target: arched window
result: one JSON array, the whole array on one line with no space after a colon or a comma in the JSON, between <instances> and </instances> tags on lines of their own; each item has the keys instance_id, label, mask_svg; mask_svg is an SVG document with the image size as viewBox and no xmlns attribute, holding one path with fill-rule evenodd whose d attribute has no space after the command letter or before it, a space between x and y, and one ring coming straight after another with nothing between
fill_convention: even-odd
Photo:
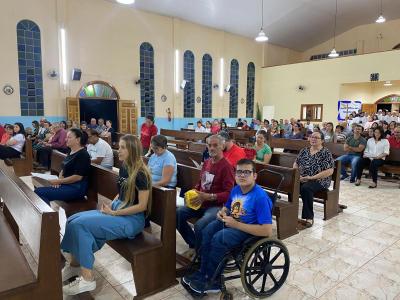
<instances>
[{"instance_id":1,"label":"arched window","mask_svg":"<svg viewBox=\"0 0 400 300\"><path fill-rule=\"evenodd\" d=\"M229 114L230 119L231 118L237 118L238 114L238 93L239 73L239 64L237 60L236 59L232 59L231 63L230 76L230 86L231 84L230 91Z\"/></svg>"},{"instance_id":2,"label":"arched window","mask_svg":"<svg viewBox=\"0 0 400 300\"><path fill-rule=\"evenodd\" d=\"M186 80L186 84L184 90L184 118L194 118L195 114L195 75L194 58L194 54L188 50L184 52L184 80Z\"/></svg>"},{"instance_id":3,"label":"arched window","mask_svg":"<svg viewBox=\"0 0 400 300\"><path fill-rule=\"evenodd\" d=\"M253 62L250 62L247 67L247 91L246 112L246 117L249 118L253 118L254 114L254 101L255 81L255 66Z\"/></svg>"},{"instance_id":4,"label":"arched window","mask_svg":"<svg viewBox=\"0 0 400 300\"><path fill-rule=\"evenodd\" d=\"M119 95L115 87L108 83L103 81L93 81L86 83L82 86L77 95L77 98L85 99L87 98L91 98L109 100L119 100Z\"/></svg>"},{"instance_id":5,"label":"arched window","mask_svg":"<svg viewBox=\"0 0 400 300\"><path fill-rule=\"evenodd\" d=\"M212 116L212 58L209 54L205 54L203 57L202 62L202 117L205 118L211 118Z\"/></svg>"},{"instance_id":6,"label":"arched window","mask_svg":"<svg viewBox=\"0 0 400 300\"><path fill-rule=\"evenodd\" d=\"M155 89L154 80L154 51L152 45L146 42L143 42L140 47L140 86L141 108L141 117L145 117L148 115L154 115L155 109L155 100L154 93Z\"/></svg>"},{"instance_id":7,"label":"arched window","mask_svg":"<svg viewBox=\"0 0 400 300\"><path fill-rule=\"evenodd\" d=\"M19 73L20 93L21 115L24 116L44 116L43 84L41 50L41 39L40 30L37 24L29 20L22 20L17 25L17 39L18 59Z\"/></svg>"}]
</instances>

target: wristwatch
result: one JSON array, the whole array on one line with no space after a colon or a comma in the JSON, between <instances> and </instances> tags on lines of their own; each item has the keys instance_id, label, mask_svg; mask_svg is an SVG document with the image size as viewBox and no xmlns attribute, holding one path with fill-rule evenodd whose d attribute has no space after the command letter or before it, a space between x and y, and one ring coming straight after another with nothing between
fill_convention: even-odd
<instances>
[{"instance_id":1,"label":"wristwatch","mask_svg":"<svg viewBox=\"0 0 400 300\"><path fill-rule=\"evenodd\" d=\"M211 200L214 201L217 199L216 194L212 193L211 196Z\"/></svg>"}]
</instances>

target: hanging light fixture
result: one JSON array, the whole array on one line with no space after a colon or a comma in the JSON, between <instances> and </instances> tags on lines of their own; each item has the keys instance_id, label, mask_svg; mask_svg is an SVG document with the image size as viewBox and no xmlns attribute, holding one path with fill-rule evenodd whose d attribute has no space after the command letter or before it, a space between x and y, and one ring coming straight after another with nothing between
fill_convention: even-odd
<instances>
[{"instance_id":1,"label":"hanging light fixture","mask_svg":"<svg viewBox=\"0 0 400 300\"><path fill-rule=\"evenodd\" d=\"M118 3L127 5L132 4L136 1L134 0L116 0Z\"/></svg>"},{"instance_id":2,"label":"hanging light fixture","mask_svg":"<svg viewBox=\"0 0 400 300\"><path fill-rule=\"evenodd\" d=\"M339 56L339 55L336 50L335 48L336 44L336 31L337 15L337 0L336 1L336 7L335 14L334 31L334 35L333 48L331 52L329 53L328 57L331 58L335 58Z\"/></svg>"},{"instance_id":3,"label":"hanging light fixture","mask_svg":"<svg viewBox=\"0 0 400 300\"><path fill-rule=\"evenodd\" d=\"M258 35L255 39L255 41L260 42L264 42L268 41L268 38L265 33L263 29L263 17L264 7L263 9L264 5L263 4L264 0L261 0L262 4L262 10L261 14L262 22L260 31Z\"/></svg>"},{"instance_id":4,"label":"hanging light fixture","mask_svg":"<svg viewBox=\"0 0 400 300\"><path fill-rule=\"evenodd\" d=\"M382 1L384 0L381 0L380 3L380 14L376 21L374 22L379 23L383 23L387 20L383 17L383 8Z\"/></svg>"}]
</instances>

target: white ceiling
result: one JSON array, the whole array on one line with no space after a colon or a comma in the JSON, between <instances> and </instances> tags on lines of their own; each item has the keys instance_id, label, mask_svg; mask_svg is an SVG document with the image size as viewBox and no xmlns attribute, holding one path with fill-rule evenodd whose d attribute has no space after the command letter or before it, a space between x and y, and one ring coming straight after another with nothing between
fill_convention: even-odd
<instances>
[{"instance_id":1,"label":"white ceiling","mask_svg":"<svg viewBox=\"0 0 400 300\"><path fill-rule=\"evenodd\" d=\"M333 37L335 6L335 0L264 0L264 25L265 31L271 43L300 51L304 51ZM261 0L136 0L132 7L159 14L179 18L203 25L252 38L256 37L261 25ZM337 32L341 33L359 25L373 23L379 14L380 0L338 0L338 9ZM383 0L383 12L387 20L400 18L400 0Z\"/></svg>"}]
</instances>

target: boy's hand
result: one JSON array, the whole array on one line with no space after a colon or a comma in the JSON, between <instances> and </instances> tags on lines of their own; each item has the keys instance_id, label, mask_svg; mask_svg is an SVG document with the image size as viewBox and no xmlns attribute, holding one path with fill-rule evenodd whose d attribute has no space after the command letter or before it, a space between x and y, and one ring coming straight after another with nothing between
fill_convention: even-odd
<instances>
[{"instance_id":1,"label":"boy's hand","mask_svg":"<svg viewBox=\"0 0 400 300\"><path fill-rule=\"evenodd\" d=\"M222 209L218 211L217 216L218 219L222 221L223 221L223 218L227 216L226 212L223 207Z\"/></svg>"},{"instance_id":2,"label":"boy's hand","mask_svg":"<svg viewBox=\"0 0 400 300\"><path fill-rule=\"evenodd\" d=\"M234 219L233 217L229 216L224 216L222 220L225 224L228 227L232 228L236 228L239 222Z\"/></svg>"}]
</instances>

